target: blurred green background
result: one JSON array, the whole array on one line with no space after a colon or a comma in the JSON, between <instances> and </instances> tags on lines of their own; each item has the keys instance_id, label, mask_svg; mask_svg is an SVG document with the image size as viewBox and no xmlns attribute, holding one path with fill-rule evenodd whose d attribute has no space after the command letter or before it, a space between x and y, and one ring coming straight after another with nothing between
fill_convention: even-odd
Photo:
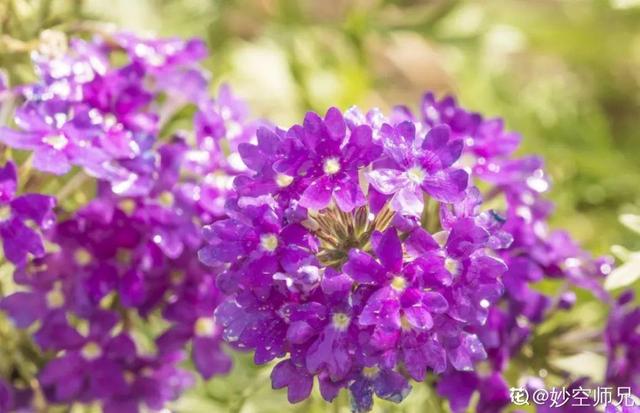
<instances>
[{"instance_id":1,"label":"blurred green background","mask_svg":"<svg viewBox=\"0 0 640 413\"><path fill-rule=\"evenodd\" d=\"M550 196L558 206L552 225L565 228L595 254L607 253L611 245L620 244L634 250L640 249L640 239L620 225L617 218L620 213L640 213L640 0L494 0L490 1L344 0L108 0L79 0L57 1L0 0L0 67L7 69L14 84L33 77L26 51L43 28L70 29L81 21L112 23L126 30L170 36L199 36L206 40L212 52L205 64L213 72L215 85L226 81L249 102L256 116L266 116L284 126L300 120L307 109L323 111L330 105L389 108L401 102L416 107L424 90L455 94L463 105L491 116L504 116L509 127L524 134L522 153L542 153L554 183ZM181 399L175 409L187 412L268 412L289 411L282 391L270 391L267 371L251 368L247 357L239 356L238 368L230 377L212 380ZM428 388L422 385L398 411L424 411ZM314 399L297 409L304 412L326 411L326 406ZM392 411L390 407L380 404L379 411Z\"/></svg>"}]
</instances>

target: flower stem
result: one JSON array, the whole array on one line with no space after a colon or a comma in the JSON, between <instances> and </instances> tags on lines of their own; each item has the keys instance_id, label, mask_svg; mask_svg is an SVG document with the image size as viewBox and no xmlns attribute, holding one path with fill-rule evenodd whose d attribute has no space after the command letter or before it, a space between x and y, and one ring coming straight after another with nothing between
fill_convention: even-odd
<instances>
[{"instance_id":1,"label":"flower stem","mask_svg":"<svg viewBox=\"0 0 640 413\"><path fill-rule=\"evenodd\" d=\"M32 164L34 156L32 152L27 159L20 165L19 170L19 179L18 177L19 184L22 191L26 187L29 180L32 168Z\"/></svg>"}]
</instances>

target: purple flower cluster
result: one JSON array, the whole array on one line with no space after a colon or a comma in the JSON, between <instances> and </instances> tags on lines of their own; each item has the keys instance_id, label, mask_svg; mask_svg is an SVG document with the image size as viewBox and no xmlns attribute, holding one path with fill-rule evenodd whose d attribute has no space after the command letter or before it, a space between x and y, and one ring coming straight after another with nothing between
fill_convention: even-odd
<instances>
[{"instance_id":1,"label":"purple flower cluster","mask_svg":"<svg viewBox=\"0 0 640 413\"><path fill-rule=\"evenodd\" d=\"M494 250L507 247L512 239L501 230L501 218L492 211L482 211L478 189L468 186L467 172L453 166L461 154L463 145L445 125L419 132L413 123L385 124L377 135L368 124L355 124L333 107L322 117L309 112L302 123L286 130L259 128L256 143L240 144L238 150L250 172L235 179L236 195L226 202L227 218L205 227L204 237L208 245L199 251L202 262L226 268L218 277L218 285L228 297L216 310L216 317L224 327L224 339L240 350L254 350L257 365L282 358L272 371L273 388L287 387L290 402L298 402L308 397L317 376L323 398L333 401L341 387L350 389L353 411L367 411L372 407L373 395L399 403L411 390L407 378L423 381L428 371L439 373L472 370L476 362L486 357L485 349L472 328L485 325L490 307L502 294L501 276L507 269ZM435 212L430 214L424 204L430 204Z\"/></svg>"},{"instance_id":2,"label":"purple flower cluster","mask_svg":"<svg viewBox=\"0 0 640 413\"><path fill-rule=\"evenodd\" d=\"M149 192L154 182L154 163L157 159L153 145L160 131L178 110L187 103L196 105L197 111L194 128L197 136L196 148L203 152L192 155L210 158L202 165L208 169L227 165L230 161L220 156L219 143L226 139L231 149L240 141L249 137L255 129L245 121L246 111L242 102L235 100L226 87L221 90L219 99L213 100L207 96L208 75L196 65L208 52L201 40L144 39L128 34L116 34L104 38L98 37L92 41L72 39L68 51L51 55L36 52L33 59L40 79L37 83L14 88L25 101L14 114L17 130L4 127L0 131L0 142L10 147L32 152L34 169L55 174L65 174L74 166L80 166L91 176L110 183L114 193L125 196L142 195ZM126 63L121 63L123 53Z\"/></svg>"},{"instance_id":3,"label":"purple flower cluster","mask_svg":"<svg viewBox=\"0 0 640 413\"><path fill-rule=\"evenodd\" d=\"M181 367L188 348L196 370L206 379L230 370L232 361L222 348L221 332L212 315L222 296L214 283L218 268L204 267L196 256L203 243L201 227L220 219L233 177L244 165L222 154L222 147L232 150L255 134L256 123L247 119L247 107L224 85L214 99L207 94L208 76L196 63L207 54L201 41L147 40L124 33L88 41L73 39L69 50L59 55L34 55L39 82L10 90L23 101L14 118L18 129L0 129L0 142L15 149L31 151L34 170L64 175L73 165L96 179L96 196L78 211L59 211L63 219L53 226L54 197L37 194L16 195L16 168L12 162L0 169L0 228L7 258L17 264L14 279L20 290L0 299L0 307L19 329L29 329L42 354L38 376L39 390L51 404L100 403L105 412L132 412L161 409L193 383L193 377ZM175 113L188 104L195 109L192 137L180 131L164 132ZM14 397L17 391L2 387L0 402L17 408L29 405L31 399ZM46 228L46 249L34 227Z\"/></svg>"},{"instance_id":4,"label":"purple flower cluster","mask_svg":"<svg viewBox=\"0 0 640 413\"><path fill-rule=\"evenodd\" d=\"M229 369L229 361L221 351L218 332L212 327L212 312L219 299L219 295L213 284L213 275L192 259L199 242L197 231L185 232L181 239L163 242L161 224L170 228L183 218L151 198L139 203L130 199L120 201L119 205L101 197L55 227L50 239L60 247L58 252L53 252L35 260L14 275L16 282L26 288L3 299L0 305L19 328L27 328L39 321L33 337L40 348L58 355L48 361L39 375L40 384L49 401L56 403L102 400L106 411L137 411L137 406L143 403L152 408L160 408L190 383L189 375L177 368L184 345L193 339L193 357L198 370L206 377ZM171 326L148 343L137 342L133 335L136 323L162 316ZM187 315L177 314L174 308L187 300L192 308ZM207 344L206 353L196 344L204 340Z\"/></svg>"},{"instance_id":5,"label":"purple flower cluster","mask_svg":"<svg viewBox=\"0 0 640 413\"><path fill-rule=\"evenodd\" d=\"M603 300L610 299L601 286L603 278L611 269L612 262L606 257L595 259L579 248L566 232L549 230L547 222L553 210L552 204L544 197L550 185L540 158L536 156L518 157L514 155L521 139L518 134L506 131L502 119L485 119L479 114L462 109L451 96L438 100L429 92L422 99L418 115L414 115L408 107L397 107L388 119L376 110L363 114L354 108L349 111L348 117L358 124L369 124L383 141L390 124L400 127L408 122L415 130L432 132L444 127L451 131L451 140L459 144L462 155L452 161L451 168L459 168L468 172L471 182L484 188L484 202L500 205L500 220L504 222L499 237L504 248L498 250L498 256L509 266L503 278L505 292L500 305L490 307L487 324L474 330L487 351L491 369L489 374L451 372L443 375L438 387L440 394L448 399L454 412L465 411L474 392L479 392L481 412L499 412L510 403L507 381L502 376L511 359L519 355L523 346L531 337L535 325L545 320L552 311L571 308L577 297L569 287L553 297L534 290L530 285L545 278L565 280L565 285L587 289ZM421 209L420 200L415 198L409 204ZM457 202L455 209L465 210L465 203ZM378 182L376 189L385 190L382 182ZM404 211L409 206L400 206ZM513 240L507 245L506 239Z\"/></svg>"},{"instance_id":6,"label":"purple flower cluster","mask_svg":"<svg viewBox=\"0 0 640 413\"><path fill-rule=\"evenodd\" d=\"M553 206L544 196L550 185L540 157L515 155L521 136L505 130L504 123L461 108L452 97L438 100L426 93L416 114L404 106L390 112L328 109L324 117L310 111L300 125L282 129L249 119L247 107L223 85L214 98L208 94L209 76L198 64L208 54L202 40L147 39L126 33L101 34L90 40L57 41L32 53L38 81L11 88L0 77L0 103L8 98L18 105L10 127L0 127L0 143L28 160L20 174L13 160L0 165L0 234L6 259L15 269L11 290L0 292L0 310L26 335L17 338L30 351L32 378L19 369L0 379L0 412L31 408L34 402L52 404L93 403L112 413L160 410L195 382L184 363L187 357L205 380L232 368L223 341L239 351L253 351L256 365L272 364L272 387L287 388L290 403L308 399L316 379L323 399L333 401L344 388L350 393L353 412L370 411L374 396L400 403L411 390L410 381L430 381L455 413L465 412L476 398L476 412L501 413L510 402L507 368L523 361L523 350L535 337L535 328L558 310L569 310L576 301L575 288L587 290L613 307L604 334L608 363L606 383L640 393L640 315L629 292L614 301L600 285L613 264L608 258L592 258L565 232L548 229ZM92 177L91 196L84 206L68 211L66 200L34 192L34 173ZM533 284L546 279L563 285L557 294L541 293ZM567 375L571 385L588 385L588 381ZM635 412L608 405L606 412Z\"/></svg>"}]
</instances>

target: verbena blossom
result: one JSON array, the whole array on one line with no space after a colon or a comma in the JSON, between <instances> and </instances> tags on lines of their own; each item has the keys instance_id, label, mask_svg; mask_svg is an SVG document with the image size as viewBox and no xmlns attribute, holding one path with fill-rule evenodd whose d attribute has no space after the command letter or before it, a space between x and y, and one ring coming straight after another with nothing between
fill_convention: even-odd
<instances>
[{"instance_id":1,"label":"verbena blossom","mask_svg":"<svg viewBox=\"0 0 640 413\"><path fill-rule=\"evenodd\" d=\"M515 153L521 138L517 133L505 131L502 119L486 119L481 115L460 107L454 98L448 97L438 100L430 92L422 98L418 114L403 106L396 108L388 117L376 110L364 114L354 107L348 112L348 119L355 124L369 124L384 143L390 124L405 131L404 135L412 136L412 130L425 132L443 128L450 130L449 140L458 144L448 143L449 151L461 152L461 156L445 163L452 170L459 168L468 172L470 181L483 187L485 200L501 205L499 220L505 222L493 242L504 247L498 250L498 256L509 266L503 277L505 292L500 305L489 308L487 324L475 330L488 353L491 369L489 374L464 373L445 374L437 389L449 400L454 412L466 411L474 391L479 393L483 412L501 412L510 402L507 382L501 375L531 337L535 326L545 320L552 311L570 308L575 301L575 293L567 288L555 297L538 292L530 285L545 278L564 279L566 285L586 289L605 301L610 299L601 285L604 277L611 269L612 261L606 257L595 259L581 249L565 231L550 231L547 222L554 208L544 195L550 186L541 157L533 156L517 157ZM461 210L474 208L473 203L457 202L455 209ZM416 211L420 210L419 198L408 205L417 205ZM504 242L508 239L514 240L508 245ZM408 209L397 204L397 209Z\"/></svg>"},{"instance_id":2,"label":"verbena blossom","mask_svg":"<svg viewBox=\"0 0 640 413\"><path fill-rule=\"evenodd\" d=\"M467 186L468 174L461 169L449 168L461 155L463 143L460 139L449 141L451 135L447 125L439 125L429 130L426 136L416 136L416 128L412 122L403 122L394 127L387 124L382 127L380 133L382 143L388 151L388 158L378 163L368 176L375 189L384 194L393 194L391 205L394 210L407 214L420 215L423 209L423 192L439 201L452 202L461 200L464 196L464 191Z\"/></svg>"},{"instance_id":3,"label":"verbena blossom","mask_svg":"<svg viewBox=\"0 0 640 413\"><path fill-rule=\"evenodd\" d=\"M16 265L20 266L24 265L29 254L38 257L44 255L45 251L41 235L38 229L46 229L51 226L54 221L53 209L56 203L54 197L35 193L16 195L18 188L17 169L14 163L10 161L0 168L0 237L3 243L4 254L7 259Z\"/></svg>"},{"instance_id":4,"label":"verbena blossom","mask_svg":"<svg viewBox=\"0 0 640 413\"><path fill-rule=\"evenodd\" d=\"M287 387L291 403L307 399L316 378L324 399L333 401L341 387L350 389L353 411L368 411L373 405L372 395L399 403L410 391L409 377L420 382L428 372L468 371L487 355L472 327L484 325L490 305L502 294L501 276L507 268L493 250L509 245L493 241L502 234L496 216L478 207L460 212L444 201L479 201L475 188L467 188L467 173L450 167L460 154L460 145L449 141L449 128L436 128L420 136L411 127L384 125L390 138L383 143L375 139L371 126L349 124L339 110L331 107L324 117L309 112L303 123L285 130L259 129L256 142L239 145L238 149L249 172L236 178L236 196L230 196L225 209L228 217L205 227L204 237L208 244L200 252L200 259L209 265L226 266L218 278L218 285L228 297L216 310L216 317L224 327L224 339L238 349L255 351L255 363L262 364L282 358L271 373L274 388ZM396 192L378 190L390 167L413 169L411 194L447 211L441 218L436 214L416 214L413 206L396 208ZM396 179L407 172L395 169ZM418 181L417 167L424 173Z\"/></svg>"}]
</instances>

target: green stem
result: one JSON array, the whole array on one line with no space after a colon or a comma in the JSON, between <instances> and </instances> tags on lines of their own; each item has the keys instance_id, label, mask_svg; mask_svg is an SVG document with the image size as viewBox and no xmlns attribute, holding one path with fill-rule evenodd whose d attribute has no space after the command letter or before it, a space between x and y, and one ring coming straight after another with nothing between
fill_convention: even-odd
<instances>
[{"instance_id":1,"label":"green stem","mask_svg":"<svg viewBox=\"0 0 640 413\"><path fill-rule=\"evenodd\" d=\"M70 179L69 179L57 193L57 197L62 200L66 199L70 195L76 190L80 188L89 177L83 172L79 171Z\"/></svg>"},{"instance_id":2,"label":"green stem","mask_svg":"<svg viewBox=\"0 0 640 413\"><path fill-rule=\"evenodd\" d=\"M432 409L427 409L427 411L438 413L446 413L442 405L442 400L437 394L434 390L432 383L426 382L425 383L427 389L428 397L428 402L430 406L431 404Z\"/></svg>"},{"instance_id":3,"label":"green stem","mask_svg":"<svg viewBox=\"0 0 640 413\"><path fill-rule=\"evenodd\" d=\"M427 194L423 194L423 209L421 219L421 226L426 229L428 228L429 224L429 207L430 199L431 199Z\"/></svg>"},{"instance_id":4,"label":"green stem","mask_svg":"<svg viewBox=\"0 0 640 413\"><path fill-rule=\"evenodd\" d=\"M342 410L343 405L344 407L344 402L343 397L344 391L340 391L336 397L330 404L332 413L340 413Z\"/></svg>"},{"instance_id":5,"label":"green stem","mask_svg":"<svg viewBox=\"0 0 640 413\"><path fill-rule=\"evenodd\" d=\"M30 175L32 168L32 164L34 155L35 154L31 153L25 162L22 163L19 168L19 174L18 181L22 191L27 185Z\"/></svg>"}]
</instances>

